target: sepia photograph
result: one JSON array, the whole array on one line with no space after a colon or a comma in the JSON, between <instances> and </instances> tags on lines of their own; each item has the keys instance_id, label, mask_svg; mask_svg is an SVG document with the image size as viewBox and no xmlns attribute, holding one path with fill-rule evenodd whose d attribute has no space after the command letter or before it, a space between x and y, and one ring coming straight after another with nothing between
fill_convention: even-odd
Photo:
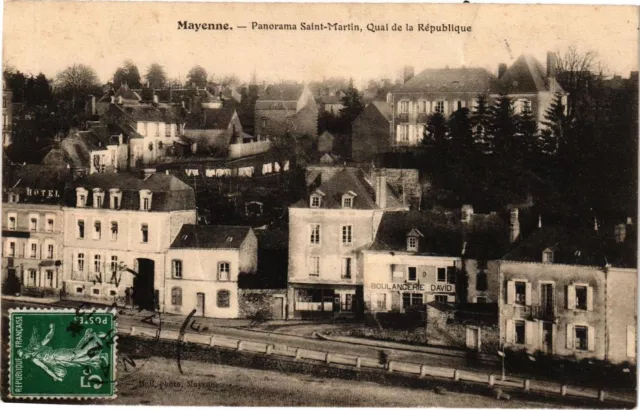
<instances>
[{"instance_id":1,"label":"sepia photograph","mask_svg":"<svg viewBox=\"0 0 640 410\"><path fill-rule=\"evenodd\" d=\"M638 98L639 10L636 6L473 4L119 2L5 0L2 33L2 193L0 398L6 403L177 406L522 408L635 408L637 404Z\"/></svg>"}]
</instances>

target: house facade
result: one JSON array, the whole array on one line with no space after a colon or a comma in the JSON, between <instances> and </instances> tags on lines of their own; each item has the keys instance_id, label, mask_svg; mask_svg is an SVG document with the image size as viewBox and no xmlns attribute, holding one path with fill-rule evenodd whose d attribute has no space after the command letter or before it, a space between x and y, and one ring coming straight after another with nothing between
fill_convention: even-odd
<instances>
[{"instance_id":1,"label":"house facade","mask_svg":"<svg viewBox=\"0 0 640 410\"><path fill-rule=\"evenodd\" d=\"M195 198L193 189L171 175L149 173L145 175L119 173L115 174L94 174L74 181L65 192L63 211L64 235L63 275L65 292L71 298L110 301L124 299L126 303L148 308L163 306L166 253L183 224L192 224L196 222Z\"/></svg>"},{"instance_id":2,"label":"house facade","mask_svg":"<svg viewBox=\"0 0 640 410\"><path fill-rule=\"evenodd\" d=\"M311 91L307 85L291 84L281 84L269 85L262 91L255 104L254 124L254 130L256 137L269 139L275 137L282 137L286 132L295 137L307 135L315 140L318 135L318 105Z\"/></svg>"},{"instance_id":3,"label":"house facade","mask_svg":"<svg viewBox=\"0 0 640 410\"><path fill-rule=\"evenodd\" d=\"M344 168L327 176L319 175L309 187L309 197L289 207L288 318L308 318L332 316L338 314L352 314L363 307L362 302L363 267L360 251L373 241L378 224L384 210L409 210L408 206L402 203L382 175L371 181L362 170L354 168Z\"/></svg>"},{"instance_id":4,"label":"house facade","mask_svg":"<svg viewBox=\"0 0 640 410\"><path fill-rule=\"evenodd\" d=\"M543 227L530 235L517 241L512 249L500 262L500 284L501 291L499 307L501 337L506 348L533 351L539 351L558 356L605 360L616 363L635 362L636 353L637 291L637 270L633 267L617 267L608 265L620 244L608 245L602 235L592 230L574 231L559 228Z\"/></svg>"},{"instance_id":5,"label":"house facade","mask_svg":"<svg viewBox=\"0 0 640 410\"><path fill-rule=\"evenodd\" d=\"M391 105L386 102L380 101L373 101L367 105L361 114L352 123L351 155L353 160L360 162L367 162L375 159L378 153L387 152L391 150L392 142L391 138L392 132L392 110Z\"/></svg>"},{"instance_id":6,"label":"house facade","mask_svg":"<svg viewBox=\"0 0 640 410\"><path fill-rule=\"evenodd\" d=\"M257 255L258 247L256 235L250 227L234 226L208 226L184 225L168 250L165 269L165 312L187 315L195 309L197 316L220 318L237 318L239 314L238 289L238 278L240 274L254 274L257 270Z\"/></svg>"}]
</instances>

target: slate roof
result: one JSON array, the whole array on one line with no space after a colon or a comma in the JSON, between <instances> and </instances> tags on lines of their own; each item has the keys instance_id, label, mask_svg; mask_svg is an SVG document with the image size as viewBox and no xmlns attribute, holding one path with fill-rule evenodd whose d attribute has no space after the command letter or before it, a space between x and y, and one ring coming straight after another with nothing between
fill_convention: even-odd
<instances>
[{"instance_id":1,"label":"slate roof","mask_svg":"<svg viewBox=\"0 0 640 410\"><path fill-rule=\"evenodd\" d=\"M532 93L545 91L549 91L552 84L556 90L562 90L554 78L548 78L546 74L546 70L536 58L530 55L521 55L507 70L498 81L496 85L496 92L513 93Z\"/></svg>"},{"instance_id":2,"label":"slate roof","mask_svg":"<svg viewBox=\"0 0 640 410\"><path fill-rule=\"evenodd\" d=\"M304 84L286 83L282 83L280 84L276 84L268 85L265 89L261 94L258 101L297 101L300 97L304 89Z\"/></svg>"},{"instance_id":3,"label":"slate roof","mask_svg":"<svg viewBox=\"0 0 640 410\"><path fill-rule=\"evenodd\" d=\"M38 189L63 189L66 182L72 180L72 175L69 169L64 165L25 164L11 169L7 176L7 179L3 181L3 187L9 191L18 193L27 188Z\"/></svg>"},{"instance_id":4,"label":"slate roof","mask_svg":"<svg viewBox=\"0 0 640 410\"><path fill-rule=\"evenodd\" d=\"M295 113L297 109L297 100L293 101L265 101L257 100L255 106L255 110L289 110Z\"/></svg>"},{"instance_id":5,"label":"slate roof","mask_svg":"<svg viewBox=\"0 0 640 410\"><path fill-rule=\"evenodd\" d=\"M188 117L186 121L186 128L193 129L206 129L213 130L211 129L225 130L227 129L236 111L232 108L220 108L214 109L208 108L204 108L201 113L195 114Z\"/></svg>"},{"instance_id":6,"label":"slate roof","mask_svg":"<svg viewBox=\"0 0 640 410\"><path fill-rule=\"evenodd\" d=\"M387 102L381 101L374 101L370 103L389 121L391 121L393 113L391 107Z\"/></svg>"},{"instance_id":7,"label":"slate roof","mask_svg":"<svg viewBox=\"0 0 640 410\"><path fill-rule=\"evenodd\" d=\"M572 229L548 226L538 229L527 237L518 239L513 245L512 249L502 259L506 261L531 262L542 263L542 254L545 249L553 250L553 263L572 265L597 266L604 266L608 263L620 267L636 266L636 252L627 253L629 243L634 242L630 239L628 243L616 244L603 234L591 229ZM628 233L627 238L632 237Z\"/></svg>"},{"instance_id":8,"label":"slate roof","mask_svg":"<svg viewBox=\"0 0 640 410\"><path fill-rule=\"evenodd\" d=\"M342 196L350 191L356 194L353 204L352 209L380 209L375 201L375 191L372 181L369 181L362 169L352 168L345 167L327 180L323 182L316 188L312 186L310 190L309 195L318 190L323 193L320 209L338 209L342 208ZM404 207L391 187L387 183L387 208L395 208ZM309 198L307 197L295 203L292 207L305 208L309 208Z\"/></svg>"},{"instance_id":9,"label":"slate roof","mask_svg":"<svg viewBox=\"0 0 640 410\"><path fill-rule=\"evenodd\" d=\"M121 209L139 210L140 206L140 198L139 191L144 190L152 191L151 212L164 212L182 210L195 210L195 195L193 189L175 176L158 173L153 174L145 178L141 174L127 173L95 173L69 183L65 191L65 202L67 206L75 207L76 201L76 187L84 187L89 193L87 200L87 207L93 207L93 196L90 191L95 188L101 188L105 193L103 208L107 209L110 205L110 189L117 188L122 191Z\"/></svg>"},{"instance_id":10,"label":"slate roof","mask_svg":"<svg viewBox=\"0 0 640 410\"><path fill-rule=\"evenodd\" d=\"M490 92L496 77L484 68L430 68L422 71L403 84L394 89L394 92L412 91L435 92L453 92L457 91L466 92L478 92L476 93Z\"/></svg>"},{"instance_id":11,"label":"slate roof","mask_svg":"<svg viewBox=\"0 0 640 410\"><path fill-rule=\"evenodd\" d=\"M140 101L141 97L138 93L132 90L126 85L122 84L119 89L115 91L112 89L103 95L99 100L99 102L111 102L111 96L113 96L117 99L121 96L124 100L135 101Z\"/></svg>"},{"instance_id":12,"label":"slate roof","mask_svg":"<svg viewBox=\"0 0 640 410\"><path fill-rule=\"evenodd\" d=\"M496 259L502 256L508 247L508 226L498 215L475 215L470 223L462 223L458 215L452 212L419 211L399 212L384 212L374 242L369 246L369 250L380 251L407 251L407 234L416 229L422 234L417 253L423 255L460 257L464 253L465 258L487 260Z\"/></svg>"},{"instance_id":13,"label":"slate roof","mask_svg":"<svg viewBox=\"0 0 640 410\"><path fill-rule=\"evenodd\" d=\"M184 224L171 245L171 249L182 249L186 248L207 249L238 249L242 244L251 230L248 226L201 225L200 225Z\"/></svg>"}]
</instances>

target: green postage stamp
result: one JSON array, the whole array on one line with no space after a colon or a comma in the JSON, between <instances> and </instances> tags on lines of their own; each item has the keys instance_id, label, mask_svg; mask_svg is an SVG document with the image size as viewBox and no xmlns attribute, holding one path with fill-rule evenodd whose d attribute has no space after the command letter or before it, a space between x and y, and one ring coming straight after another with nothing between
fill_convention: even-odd
<instances>
[{"instance_id":1,"label":"green postage stamp","mask_svg":"<svg viewBox=\"0 0 640 410\"><path fill-rule=\"evenodd\" d=\"M10 397L36 399L43 398L114 398L116 390L116 311L107 309L89 310L61 309L15 309L10 311L9 376L9 389Z\"/></svg>"}]
</instances>

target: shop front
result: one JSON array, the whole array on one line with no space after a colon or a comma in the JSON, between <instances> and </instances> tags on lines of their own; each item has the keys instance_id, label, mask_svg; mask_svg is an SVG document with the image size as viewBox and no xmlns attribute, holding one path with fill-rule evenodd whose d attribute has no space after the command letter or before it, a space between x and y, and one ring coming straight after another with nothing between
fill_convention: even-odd
<instances>
[{"instance_id":1,"label":"shop front","mask_svg":"<svg viewBox=\"0 0 640 410\"><path fill-rule=\"evenodd\" d=\"M358 286L354 285L348 285L290 284L289 289L289 317L297 319L314 319L340 317L351 317L355 315L362 304L362 286L358 292Z\"/></svg>"}]
</instances>

